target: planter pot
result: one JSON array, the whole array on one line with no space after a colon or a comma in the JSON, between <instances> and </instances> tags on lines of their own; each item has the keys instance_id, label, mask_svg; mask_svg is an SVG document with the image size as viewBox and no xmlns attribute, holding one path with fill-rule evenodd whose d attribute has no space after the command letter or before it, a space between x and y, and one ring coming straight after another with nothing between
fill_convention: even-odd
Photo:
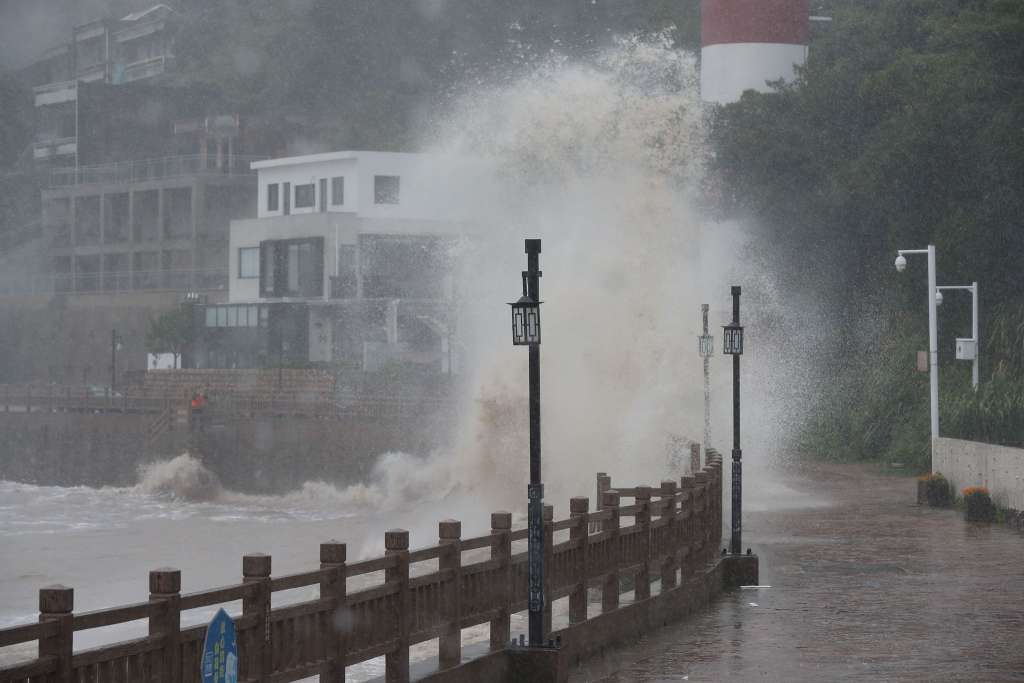
<instances>
[{"instance_id":1,"label":"planter pot","mask_svg":"<svg viewBox=\"0 0 1024 683\"><path fill-rule=\"evenodd\" d=\"M924 480L919 479L917 480L916 501L917 505L928 505L928 498L927 494L928 490L928 482Z\"/></svg>"},{"instance_id":2,"label":"planter pot","mask_svg":"<svg viewBox=\"0 0 1024 683\"><path fill-rule=\"evenodd\" d=\"M988 496L974 495L966 497L966 517L967 521L985 522L992 522L995 518L995 506Z\"/></svg>"},{"instance_id":3,"label":"planter pot","mask_svg":"<svg viewBox=\"0 0 1024 683\"><path fill-rule=\"evenodd\" d=\"M925 495L928 504L933 507L947 507L951 506L953 501L951 488L947 480L943 479L933 479L925 482L926 486L926 491Z\"/></svg>"}]
</instances>

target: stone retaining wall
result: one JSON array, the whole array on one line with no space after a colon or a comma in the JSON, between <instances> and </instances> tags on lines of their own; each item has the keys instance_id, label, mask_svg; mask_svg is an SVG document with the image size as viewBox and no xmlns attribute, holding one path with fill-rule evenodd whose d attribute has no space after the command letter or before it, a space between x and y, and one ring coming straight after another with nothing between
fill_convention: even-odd
<instances>
[{"instance_id":1,"label":"stone retaining wall","mask_svg":"<svg viewBox=\"0 0 1024 683\"><path fill-rule=\"evenodd\" d=\"M1011 510L1011 518L1019 518L1024 508L1024 449L1014 448L948 438L937 438L933 446L933 470L942 474L952 483L957 493L967 486L983 486L989 490L994 501L1001 507Z\"/></svg>"}]
</instances>

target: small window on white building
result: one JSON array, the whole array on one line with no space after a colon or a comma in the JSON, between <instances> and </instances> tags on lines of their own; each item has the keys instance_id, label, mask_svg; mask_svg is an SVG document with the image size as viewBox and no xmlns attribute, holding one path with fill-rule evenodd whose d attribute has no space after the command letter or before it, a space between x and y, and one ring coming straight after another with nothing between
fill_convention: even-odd
<instances>
[{"instance_id":1,"label":"small window on white building","mask_svg":"<svg viewBox=\"0 0 1024 683\"><path fill-rule=\"evenodd\" d=\"M309 183L310 184L295 185L294 189L295 195L294 207L298 209L303 208L311 208L315 207L315 184Z\"/></svg>"},{"instance_id":2,"label":"small window on white building","mask_svg":"<svg viewBox=\"0 0 1024 683\"><path fill-rule=\"evenodd\" d=\"M331 179L331 202L332 206L342 206L344 203L344 177L335 177Z\"/></svg>"},{"instance_id":3,"label":"small window on white building","mask_svg":"<svg viewBox=\"0 0 1024 683\"><path fill-rule=\"evenodd\" d=\"M279 184L275 183L267 185L267 211L279 211Z\"/></svg>"},{"instance_id":4,"label":"small window on white building","mask_svg":"<svg viewBox=\"0 0 1024 683\"><path fill-rule=\"evenodd\" d=\"M238 277L242 279L259 277L259 247L244 247L238 249Z\"/></svg>"},{"instance_id":5,"label":"small window on white building","mask_svg":"<svg viewBox=\"0 0 1024 683\"><path fill-rule=\"evenodd\" d=\"M375 204L398 204L400 193L400 176L374 176L374 200Z\"/></svg>"}]
</instances>

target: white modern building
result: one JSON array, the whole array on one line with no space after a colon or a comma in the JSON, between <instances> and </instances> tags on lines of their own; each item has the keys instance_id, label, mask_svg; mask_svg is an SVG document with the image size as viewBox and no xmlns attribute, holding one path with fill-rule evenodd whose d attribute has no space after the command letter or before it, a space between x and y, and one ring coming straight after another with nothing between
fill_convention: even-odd
<instances>
[{"instance_id":1,"label":"white modern building","mask_svg":"<svg viewBox=\"0 0 1024 683\"><path fill-rule=\"evenodd\" d=\"M390 363L430 366L441 372L452 372L452 251L470 228L459 200L485 177L478 164L421 154L357 151L343 151L253 162L258 184L257 218L231 221L228 304L203 307L201 325L206 329L194 363L215 367L265 366L283 362L314 362L372 371Z\"/></svg>"}]
</instances>

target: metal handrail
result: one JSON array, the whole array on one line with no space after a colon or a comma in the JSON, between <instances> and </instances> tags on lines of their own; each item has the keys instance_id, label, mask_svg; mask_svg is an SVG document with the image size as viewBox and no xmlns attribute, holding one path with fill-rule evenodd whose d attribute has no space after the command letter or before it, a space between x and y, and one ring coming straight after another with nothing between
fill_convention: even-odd
<instances>
[{"instance_id":1,"label":"metal handrail","mask_svg":"<svg viewBox=\"0 0 1024 683\"><path fill-rule=\"evenodd\" d=\"M147 159L76 167L64 167L51 169L50 187L59 187L83 184L110 183L130 183L192 175L215 175L250 176L255 175L249 164L267 157L254 155L239 155L221 156L219 166L216 154L200 155L196 154Z\"/></svg>"},{"instance_id":2,"label":"metal handrail","mask_svg":"<svg viewBox=\"0 0 1024 683\"><path fill-rule=\"evenodd\" d=\"M52 294L56 292L80 293L143 291L176 291L190 289L208 290L226 288L228 280L228 268L212 268L208 269L168 269L124 270L82 273L50 273L0 279L0 297Z\"/></svg>"}]
</instances>

